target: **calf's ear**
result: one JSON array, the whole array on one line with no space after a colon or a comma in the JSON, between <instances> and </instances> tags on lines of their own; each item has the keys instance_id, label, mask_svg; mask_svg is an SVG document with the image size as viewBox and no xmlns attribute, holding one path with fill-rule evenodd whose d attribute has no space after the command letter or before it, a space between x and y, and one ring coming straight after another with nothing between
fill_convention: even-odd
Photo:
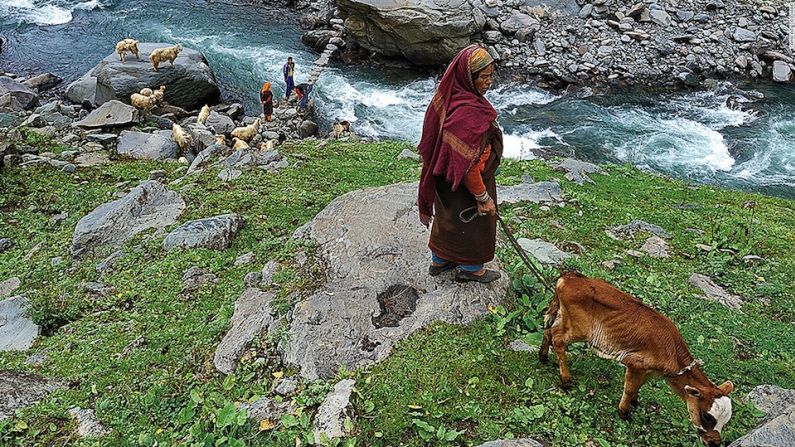
<instances>
[{"instance_id":1,"label":"calf's ear","mask_svg":"<svg viewBox=\"0 0 795 447\"><path fill-rule=\"evenodd\" d=\"M685 385L684 389L687 394L693 397L700 398L702 395L700 391L696 388L689 386L690 385Z\"/></svg>"},{"instance_id":2,"label":"calf's ear","mask_svg":"<svg viewBox=\"0 0 795 447\"><path fill-rule=\"evenodd\" d=\"M725 382L718 386L718 389L722 392L727 395L730 393L734 390L734 386L733 382L727 380Z\"/></svg>"}]
</instances>

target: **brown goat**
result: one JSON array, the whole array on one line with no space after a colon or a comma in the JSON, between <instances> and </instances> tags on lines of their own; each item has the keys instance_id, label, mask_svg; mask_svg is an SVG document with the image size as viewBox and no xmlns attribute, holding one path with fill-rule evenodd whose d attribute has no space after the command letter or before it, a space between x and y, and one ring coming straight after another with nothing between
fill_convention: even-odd
<instances>
[{"instance_id":1,"label":"brown goat","mask_svg":"<svg viewBox=\"0 0 795 447\"><path fill-rule=\"evenodd\" d=\"M619 416L629 420L631 406L636 405L639 388L651 377L662 376L674 392L686 403L691 421L697 429L703 443L711 447L721 445L720 431L732 416L732 405L728 394L735 388L730 380L716 387L698 367L703 363L691 355L683 338L672 321L634 297L599 279L592 279L570 272L562 275L556 282L555 294L545 316L545 332L539 355L542 362L547 362L550 345L558 358L562 387L567 390L571 388L571 377L566 358L566 348L572 342L587 342L600 357L618 361L625 365L626 370L623 395L619 405Z\"/></svg>"}]
</instances>

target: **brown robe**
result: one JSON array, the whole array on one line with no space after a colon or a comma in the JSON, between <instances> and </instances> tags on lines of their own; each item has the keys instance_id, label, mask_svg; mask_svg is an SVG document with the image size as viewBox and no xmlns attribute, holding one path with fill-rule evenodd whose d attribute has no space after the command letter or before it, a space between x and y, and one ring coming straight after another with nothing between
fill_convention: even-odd
<instances>
[{"instance_id":1,"label":"brown robe","mask_svg":"<svg viewBox=\"0 0 795 447\"><path fill-rule=\"evenodd\" d=\"M496 242L496 216L478 216L469 223L463 223L459 217L460 211L472 207L477 207L477 201L463 183L456 191L451 191L452 185L442 178L438 178L434 206L434 217L428 246L437 256L460 265L477 265L489 262L494 259ZM491 144L491 153L485 164L482 176L486 189L496 204L497 200L495 175L501 160L503 149L502 132L494 125L492 135L484 141Z\"/></svg>"}]
</instances>

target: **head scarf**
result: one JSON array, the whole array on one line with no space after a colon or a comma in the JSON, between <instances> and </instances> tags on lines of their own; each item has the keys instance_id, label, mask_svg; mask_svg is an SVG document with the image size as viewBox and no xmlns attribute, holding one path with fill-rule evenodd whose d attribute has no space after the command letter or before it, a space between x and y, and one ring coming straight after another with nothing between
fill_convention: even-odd
<instances>
[{"instance_id":1,"label":"head scarf","mask_svg":"<svg viewBox=\"0 0 795 447\"><path fill-rule=\"evenodd\" d=\"M489 102L475 88L472 75L491 64L493 60L487 51L478 45L470 45L459 52L448 67L426 112L423 124L423 133L417 149L423 160L418 199L418 203L421 221L427 225L432 214L436 190L437 177L442 177L451 184L454 191L458 188L466 174L479 158L485 146L485 139L492 123L497 118L497 112Z\"/></svg>"},{"instance_id":2,"label":"head scarf","mask_svg":"<svg viewBox=\"0 0 795 447\"><path fill-rule=\"evenodd\" d=\"M265 82L262 87L262 92L265 92L270 90L271 84L270 82Z\"/></svg>"}]
</instances>

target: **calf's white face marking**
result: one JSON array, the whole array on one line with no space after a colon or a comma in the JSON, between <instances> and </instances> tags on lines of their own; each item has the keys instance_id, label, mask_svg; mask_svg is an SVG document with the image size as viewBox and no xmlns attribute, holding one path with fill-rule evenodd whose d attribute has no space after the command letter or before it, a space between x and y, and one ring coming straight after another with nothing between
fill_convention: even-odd
<instances>
[{"instance_id":1,"label":"calf's white face marking","mask_svg":"<svg viewBox=\"0 0 795 447\"><path fill-rule=\"evenodd\" d=\"M714 400L713 404L709 412L716 420L715 430L720 432L725 425L730 419L732 415L732 405L731 400L727 395Z\"/></svg>"}]
</instances>

